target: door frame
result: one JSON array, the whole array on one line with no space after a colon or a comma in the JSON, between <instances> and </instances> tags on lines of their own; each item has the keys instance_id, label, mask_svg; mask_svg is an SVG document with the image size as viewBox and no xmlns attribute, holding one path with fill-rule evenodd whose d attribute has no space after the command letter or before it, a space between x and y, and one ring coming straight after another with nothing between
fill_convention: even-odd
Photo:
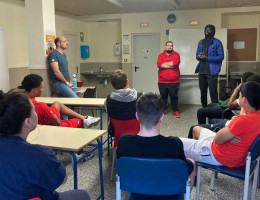
<instances>
[{"instance_id":1,"label":"door frame","mask_svg":"<svg viewBox=\"0 0 260 200\"><path fill-rule=\"evenodd\" d=\"M70 31L64 31L62 32L63 36L67 37L64 35L71 35L76 36L77 40L76 38L76 48L77 46L76 51L76 57L78 58L76 58L78 69L78 73L80 76L80 62L79 47L80 49L79 42L79 38L80 36L78 32ZM74 74L70 74L71 76Z\"/></svg>"}]
</instances>

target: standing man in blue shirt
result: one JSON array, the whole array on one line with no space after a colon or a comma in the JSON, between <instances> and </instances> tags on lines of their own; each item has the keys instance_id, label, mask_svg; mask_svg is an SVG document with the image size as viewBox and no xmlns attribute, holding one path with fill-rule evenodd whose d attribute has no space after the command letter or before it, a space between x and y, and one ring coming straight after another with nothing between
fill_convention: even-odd
<instances>
[{"instance_id":1,"label":"standing man in blue shirt","mask_svg":"<svg viewBox=\"0 0 260 200\"><path fill-rule=\"evenodd\" d=\"M56 49L48 56L48 62L50 71L51 79L53 83L54 88L58 91L60 97L69 97L78 98L78 97L75 92L71 89L72 85L73 84L69 82L70 78L69 72L68 69L68 62L66 56L67 55L63 52L68 48L68 43L67 39L63 36L58 36L55 40Z\"/></svg>"},{"instance_id":2,"label":"standing man in blue shirt","mask_svg":"<svg viewBox=\"0 0 260 200\"><path fill-rule=\"evenodd\" d=\"M224 54L223 47L221 41L215 38L214 37L215 33L215 29L214 25L207 25L204 30L205 38L198 43L198 46L196 54L196 58L199 62L196 68L195 73L199 73L199 85L201 93L201 102L203 107L207 107L207 92L208 88L209 88L211 100L212 103L218 103L218 94L217 87L218 79L218 75L221 69L223 58L224 60Z\"/></svg>"}]
</instances>

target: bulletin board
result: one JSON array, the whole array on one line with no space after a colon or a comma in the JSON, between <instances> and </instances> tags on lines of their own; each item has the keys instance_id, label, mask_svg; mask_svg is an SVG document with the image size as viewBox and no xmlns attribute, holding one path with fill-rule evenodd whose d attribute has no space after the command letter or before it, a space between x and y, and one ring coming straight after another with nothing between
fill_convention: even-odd
<instances>
[{"instance_id":1,"label":"bulletin board","mask_svg":"<svg viewBox=\"0 0 260 200\"><path fill-rule=\"evenodd\" d=\"M250 28L246 29L228 29L227 39L228 43L227 42L227 47L229 51L229 61L256 61L256 56L257 48L256 50L257 40L257 28Z\"/></svg>"}]
</instances>

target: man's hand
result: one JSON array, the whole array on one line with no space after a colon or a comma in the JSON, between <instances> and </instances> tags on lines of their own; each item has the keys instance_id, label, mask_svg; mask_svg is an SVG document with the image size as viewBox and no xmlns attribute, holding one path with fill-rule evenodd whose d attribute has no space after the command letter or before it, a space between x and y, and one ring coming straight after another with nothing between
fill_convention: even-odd
<instances>
[{"instance_id":1,"label":"man's hand","mask_svg":"<svg viewBox=\"0 0 260 200\"><path fill-rule=\"evenodd\" d=\"M71 82L66 85L71 88L73 86L73 82L72 84Z\"/></svg>"},{"instance_id":2,"label":"man's hand","mask_svg":"<svg viewBox=\"0 0 260 200\"><path fill-rule=\"evenodd\" d=\"M235 144L240 142L241 140L241 138L237 136L236 136L229 140L230 143Z\"/></svg>"},{"instance_id":3,"label":"man's hand","mask_svg":"<svg viewBox=\"0 0 260 200\"><path fill-rule=\"evenodd\" d=\"M206 57L204 52L200 52L198 56L199 58L203 60L207 59L207 55Z\"/></svg>"}]
</instances>

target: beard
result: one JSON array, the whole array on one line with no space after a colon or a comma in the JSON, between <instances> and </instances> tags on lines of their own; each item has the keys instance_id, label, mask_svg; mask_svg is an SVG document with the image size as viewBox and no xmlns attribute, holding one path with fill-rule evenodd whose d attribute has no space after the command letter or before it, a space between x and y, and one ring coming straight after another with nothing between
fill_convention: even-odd
<instances>
[{"instance_id":1,"label":"beard","mask_svg":"<svg viewBox=\"0 0 260 200\"><path fill-rule=\"evenodd\" d=\"M174 51L172 50L166 50L167 55L168 54L170 54Z\"/></svg>"}]
</instances>

